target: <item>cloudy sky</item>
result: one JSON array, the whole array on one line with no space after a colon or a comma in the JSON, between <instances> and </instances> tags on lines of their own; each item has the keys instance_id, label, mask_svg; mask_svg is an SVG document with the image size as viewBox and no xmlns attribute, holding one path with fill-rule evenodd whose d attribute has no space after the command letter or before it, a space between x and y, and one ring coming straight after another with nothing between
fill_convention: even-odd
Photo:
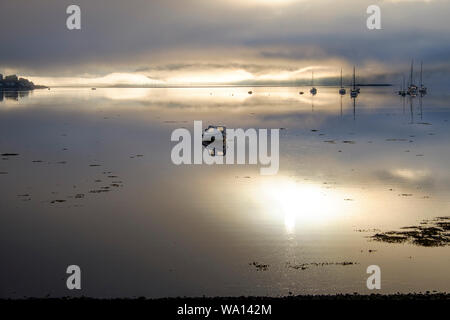
<instances>
[{"instance_id":1,"label":"cloudy sky","mask_svg":"<svg viewBox=\"0 0 450 320\"><path fill-rule=\"evenodd\" d=\"M407 73L411 59L423 60L426 68L426 78L430 81L450 81L450 0L207 0L58 0L2 0L0 4L0 25L2 32L0 43L0 74L17 73L39 83L50 85L109 85L232 84L289 84L309 81L313 69L319 82L327 83L331 77L336 77L342 66L345 74L349 74L354 63L359 73L368 81L396 82L402 73ZM66 27L66 9L72 3L81 7L81 30L70 31ZM382 30L368 30L366 26L367 7L373 4L380 5Z\"/></svg>"}]
</instances>

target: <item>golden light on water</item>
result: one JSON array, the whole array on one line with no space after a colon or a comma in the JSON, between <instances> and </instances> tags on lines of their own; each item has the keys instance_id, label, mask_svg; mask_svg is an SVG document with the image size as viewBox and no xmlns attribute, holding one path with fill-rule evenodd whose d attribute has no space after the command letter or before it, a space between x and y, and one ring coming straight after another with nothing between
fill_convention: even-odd
<instances>
[{"instance_id":1,"label":"golden light on water","mask_svg":"<svg viewBox=\"0 0 450 320\"><path fill-rule=\"evenodd\" d=\"M274 178L274 179L261 181L259 191L259 197L264 199L264 205L267 211L272 215L281 216L284 221L285 228L287 233L293 233L298 225L303 224L309 226L314 225L325 224L338 217L344 206L344 196L338 191L334 189L326 189L321 185L310 183L300 183L287 178Z\"/></svg>"},{"instance_id":2,"label":"golden light on water","mask_svg":"<svg viewBox=\"0 0 450 320\"><path fill-rule=\"evenodd\" d=\"M288 70L247 70L243 68L208 68L200 70L190 69L155 73L123 72L114 72L101 76L83 75L71 77L57 77L25 76L35 83L44 84L51 87L58 86L73 86L77 87L90 86L100 87L109 86L143 86L186 85L231 84L240 83L246 81L264 82L271 81L311 81L312 71L316 80L329 77L337 77L339 70L332 66L327 64L317 64L311 63L306 66Z\"/></svg>"}]
</instances>

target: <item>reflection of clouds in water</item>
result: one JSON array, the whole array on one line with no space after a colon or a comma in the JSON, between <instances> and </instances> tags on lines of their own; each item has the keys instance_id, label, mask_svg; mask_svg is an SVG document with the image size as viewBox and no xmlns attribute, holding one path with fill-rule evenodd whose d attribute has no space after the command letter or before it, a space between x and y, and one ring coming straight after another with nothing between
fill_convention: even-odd
<instances>
[{"instance_id":1,"label":"reflection of clouds in water","mask_svg":"<svg viewBox=\"0 0 450 320\"><path fill-rule=\"evenodd\" d=\"M354 275L351 270L321 272L295 273L295 283L276 267L285 267L287 252L290 261L329 261L331 256L352 257L362 265L370 262L359 250L377 249L379 264L408 271L395 273L398 283L392 284L392 290L448 289L444 283L449 260L441 261L438 253L417 251L406 244L399 251L379 243L367 243L367 239L354 229L371 229L390 230L438 215L448 215L448 151L441 147L448 141L449 127L443 120L448 114L445 101L435 104L432 99L425 99L424 120L432 125L409 124L402 113L401 100L392 95L391 89L364 89L360 97L372 103L366 108L362 103L356 119L340 115L338 88L320 88L315 100L319 102L313 114L308 99L303 103L298 94L299 88L255 88L151 89L53 89L49 91L35 91L29 99L10 103L21 108L0 108L0 145L2 152L18 152L21 156L0 161L0 171L9 172L0 177L2 213L9 222L1 230L7 242L4 252L5 270L17 270L39 258L46 270L67 259L68 248L88 248L93 252L83 261L95 278L104 279L106 285L116 278L129 286L131 295L140 288L151 296L187 294L236 295L252 287L250 294L285 294L284 289L292 286L299 292L330 292L329 283L336 283L335 291L360 291L360 280L353 285ZM202 120L204 125L224 123L229 128L284 128L280 137L280 173L273 177L261 177L256 166L175 166L170 161L170 132L182 126L191 129L194 120ZM271 267L266 273L271 280L270 290L258 287L244 270L253 257L267 259ZM17 290L14 276L4 286L25 294L36 292L36 279L53 279L53 275L30 271L25 286ZM117 261L121 264L120 272L105 273L103 260ZM123 181L127 184L114 192L89 193L108 185ZM435 178L433 185L442 185L431 193L424 182ZM73 242L72 234L83 234L86 243ZM432 270L436 283L419 275ZM204 279L221 278L221 283L211 285ZM40 199L68 201L63 203L43 203ZM86 294L104 295L109 293L100 289ZM118 172L119 180L112 174L102 175L103 170ZM408 268L411 254L418 268ZM21 247L15 241L19 236L28 245ZM65 231L55 236L53 231L62 225ZM141 283L157 283L161 285L143 288ZM34 233L23 233L28 222ZM65 207L79 201L84 207ZM436 272L435 265L440 265L444 271ZM20 195L31 195L30 202ZM137 260L142 268L135 269ZM411 277L417 280L409 286ZM18 253L24 258L17 262ZM316 282L319 275L324 283Z\"/></svg>"},{"instance_id":2,"label":"reflection of clouds in water","mask_svg":"<svg viewBox=\"0 0 450 320\"><path fill-rule=\"evenodd\" d=\"M403 168L391 168L393 169L378 170L373 173L374 177L387 183L390 181L404 184L414 186L418 183L427 184L427 185L432 184L436 180L433 176L431 170L427 169Z\"/></svg>"},{"instance_id":3,"label":"reflection of clouds in water","mask_svg":"<svg viewBox=\"0 0 450 320\"><path fill-rule=\"evenodd\" d=\"M418 181L430 179L430 171L428 170L418 170L402 168L403 169L395 169L391 171L392 176L401 178L402 179Z\"/></svg>"}]
</instances>

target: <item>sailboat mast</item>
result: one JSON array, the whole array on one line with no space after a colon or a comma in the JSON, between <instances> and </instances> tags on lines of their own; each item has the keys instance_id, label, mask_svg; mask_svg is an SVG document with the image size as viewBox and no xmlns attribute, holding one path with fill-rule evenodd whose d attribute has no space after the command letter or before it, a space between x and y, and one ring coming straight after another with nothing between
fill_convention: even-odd
<instances>
[{"instance_id":1,"label":"sailboat mast","mask_svg":"<svg viewBox=\"0 0 450 320\"><path fill-rule=\"evenodd\" d=\"M411 66L410 81L410 85L413 85L413 66L414 60L412 60Z\"/></svg>"},{"instance_id":2,"label":"sailboat mast","mask_svg":"<svg viewBox=\"0 0 450 320\"><path fill-rule=\"evenodd\" d=\"M354 90L356 85L356 81L355 78L356 80L355 75L355 67L353 67L353 88Z\"/></svg>"},{"instance_id":3,"label":"sailboat mast","mask_svg":"<svg viewBox=\"0 0 450 320\"><path fill-rule=\"evenodd\" d=\"M342 67L341 69L341 73L340 82L341 88L343 88L342 77Z\"/></svg>"},{"instance_id":4,"label":"sailboat mast","mask_svg":"<svg viewBox=\"0 0 450 320\"><path fill-rule=\"evenodd\" d=\"M312 71L312 87L314 87L314 71Z\"/></svg>"},{"instance_id":5,"label":"sailboat mast","mask_svg":"<svg viewBox=\"0 0 450 320\"><path fill-rule=\"evenodd\" d=\"M423 87L422 76L423 62L424 61L421 61L421 65L420 76L420 86Z\"/></svg>"}]
</instances>

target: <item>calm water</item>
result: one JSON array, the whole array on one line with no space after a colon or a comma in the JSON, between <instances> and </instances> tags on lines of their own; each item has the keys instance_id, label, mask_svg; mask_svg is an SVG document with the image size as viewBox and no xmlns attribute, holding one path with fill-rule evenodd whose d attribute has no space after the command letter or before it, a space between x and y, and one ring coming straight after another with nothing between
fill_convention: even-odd
<instances>
[{"instance_id":1,"label":"calm water","mask_svg":"<svg viewBox=\"0 0 450 320\"><path fill-rule=\"evenodd\" d=\"M392 244L372 241L368 238L377 230L387 231L418 224L423 220L450 215L450 147L450 119L449 96L442 92L432 92L421 101L403 99L393 93L394 88L363 88L355 107L347 94L341 101L336 88L320 88L317 96L312 99L307 88L199 88L150 89L60 89L17 95L10 93L0 99L0 153L7 154L0 159L0 249L2 253L0 268L0 297L84 295L97 297L130 296L271 295L370 292L366 287L366 267L375 263L382 269L382 292L450 291L450 247L423 247L410 244ZM256 165L174 166L170 159L172 130L182 127L192 130L194 120L202 120L204 125L225 125L229 128L286 128L280 132L280 170L277 176L261 176ZM75 293L66 289L66 267L72 264L80 265L82 272L82 291ZM258 270L252 262L268 265L267 270ZM305 270L289 267L297 264L309 264ZM313 265L325 262L330 265Z\"/></svg>"}]
</instances>

